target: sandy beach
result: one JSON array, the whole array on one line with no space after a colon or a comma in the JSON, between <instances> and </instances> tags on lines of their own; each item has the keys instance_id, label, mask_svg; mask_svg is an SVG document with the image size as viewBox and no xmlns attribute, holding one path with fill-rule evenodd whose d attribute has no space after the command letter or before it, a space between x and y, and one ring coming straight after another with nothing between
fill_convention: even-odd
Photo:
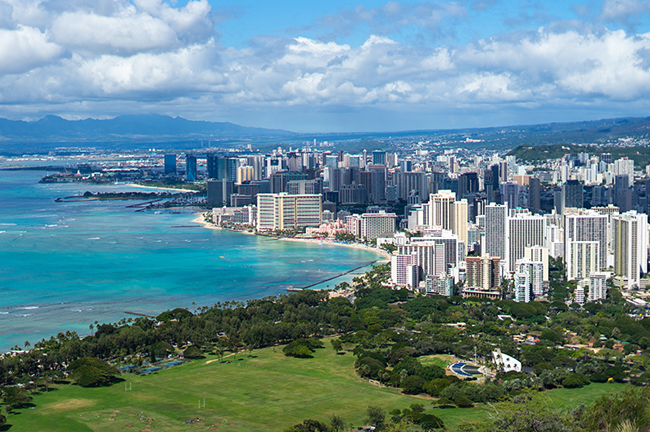
<instances>
[{"instance_id":1,"label":"sandy beach","mask_svg":"<svg viewBox=\"0 0 650 432\"><path fill-rule=\"evenodd\" d=\"M325 239L322 240L318 239L296 238L287 238L281 237L276 240L308 243L314 244L344 247L368 251L380 255L387 263L390 259L390 254L386 251L364 245L365 244L346 243ZM192 223L200 224L206 228L219 230L224 229L205 220L202 213L198 213L196 218L192 220ZM256 235L254 232L250 232L233 230L231 231L239 232L243 234ZM275 237L267 237L271 239Z\"/></svg>"},{"instance_id":2,"label":"sandy beach","mask_svg":"<svg viewBox=\"0 0 650 432\"><path fill-rule=\"evenodd\" d=\"M223 228L212 223L206 221L203 215L203 213L197 213L196 218L192 220L192 223L196 223L201 225L206 228L210 229L219 230L227 230L244 234L253 235L257 235L253 232L242 231L236 230L231 230L224 228Z\"/></svg>"},{"instance_id":3,"label":"sandy beach","mask_svg":"<svg viewBox=\"0 0 650 432\"><path fill-rule=\"evenodd\" d=\"M148 189L159 190L173 191L180 192L185 192L198 193L198 191L189 189L175 188L158 187L152 186L148 186L131 183L128 183L123 185L131 187Z\"/></svg>"},{"instance_id":4,"label":"sandy beach","mask_svg":"<svg viewBox=\"0 0 650 432\"><path fill-rule=\"evenodd\" d=\"M286 241L301 242L321 245L319 244L327 245L345 247L372 252L377 254L383 257L386 261L390 260L390 254L386 251L381 250L376 248L367 246L363 244L350 243L346 243L325 239L322 240L318 239L296 238L279 238L278 240Z\"/></svg>"}]
</instances>

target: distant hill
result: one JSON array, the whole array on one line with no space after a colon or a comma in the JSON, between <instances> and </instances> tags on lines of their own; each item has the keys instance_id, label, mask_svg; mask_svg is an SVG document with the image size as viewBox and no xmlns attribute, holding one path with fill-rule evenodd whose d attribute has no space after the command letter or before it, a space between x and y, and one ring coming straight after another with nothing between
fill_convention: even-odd
<instances>
[{"instance_id":1,"label":"distant hill","mask_svg":"<svg viewBox=\"0 0 650 432\"><path fill-rule=\"evenodd\" d=\"M49 115L37 121L29 122L0 119L0 146L2 141L17 142L75 142L94 141L167 140L181 139L240 139L270 137L283 137L296 135L294 133L282 130L257 128L240 126L232 123L224 122L193 121L178 117L172 117L153 114L147 115L122 115L113 119L103 120L90 119L73 121L56 116Z\"/></svg>"},{"instance_id":2,"label":"distant hill","mask_svg":"<svg viewBox=\"0 0 650 432\"><path fill-rule=\"evenodd\" d=\"M624 157L634 160L636 167L645 168L650 162L650 147L640 146L618 147L610 146L578 145L572 145L556 144L554 145L538 145L534 146L528 145L521 145L510 151L508 154L514 156L518 159L524 161L536 161L561 158L565 155L570 155L575 156L579 153L584 152L594 155L599 156L604 153L608 153L612 155L612 161Z\"/></svg>"},{"instance_id":3,"label":"distant hill","mask_svg":"<svg viewBox=\"0 0 650 432\"><path fill-rule=\"evenodd\" d=\"M525 160L560 157L567 152L582 151L577 146L591 146L588 152L598 154L597 146L613 149L623 139L631 139L635 145L650 145L650 118L625 118L578 122L458 129L379 132L323 133L300 134L283 130L246 127L226 122L191 121L183 118L150 114L146 115L124 115L108 120L91 119L72 121L50 115L33 122L0 119L0 154L11 155L30 153L46 153L53 150L62 154L62 148L100 148L133 149L138 148L195 149L211 141L211 147L228 148L251 144L263 151L282 145L302 144L316 139L320 142L329 141L337 146L329 149L356 152L378 149L397 151L411 146L413 142L431 142L430 149L437 151L450 148L506 150L514 149L511 154ZM645 165L644 151L629 155L639 159L636 163Z\"/></svg>"}]
</instances>

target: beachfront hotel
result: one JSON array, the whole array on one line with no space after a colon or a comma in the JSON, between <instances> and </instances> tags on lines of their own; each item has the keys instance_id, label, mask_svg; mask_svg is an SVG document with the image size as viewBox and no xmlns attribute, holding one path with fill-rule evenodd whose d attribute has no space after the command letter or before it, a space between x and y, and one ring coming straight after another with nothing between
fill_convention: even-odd
<instances>
[{"instance_id":1,"label":"beachfront hotel","mask_svg":"<svg viewBox=\"0 0 650 432\"><path fill-rule=\"evenodd\" d=\"M257 231L270 231L310 227L318 227L322 222L322 195L316 194L290 195L286 193L269 194L257 194Z\"/></svg>"}]
</instances>

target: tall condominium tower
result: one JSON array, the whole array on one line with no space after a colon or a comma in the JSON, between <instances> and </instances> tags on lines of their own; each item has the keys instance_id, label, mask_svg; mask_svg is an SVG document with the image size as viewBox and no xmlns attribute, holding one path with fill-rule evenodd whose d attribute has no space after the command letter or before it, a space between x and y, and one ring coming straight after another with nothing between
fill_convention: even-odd
<instances>
[{"instance_id":1,"label":"tall condominium tower","mask_svg":"<svg viewBox=\"0 0 650 432\"><path fill-rule=\"evenodd\" d=\"M630 288L640 285L640 272L647 273L647 256L648 236L647 215L630 211L613 217L614 269L615 274L627 279L627 287Z\"/></svg>"},{"instance_id":2,"label":"tall condominium tower","mask_svg":"<svg viewBox=\"0 0 650 432\"><path fill-rule=\"evenodd\" d=\"M584 208L584 189L583 185L580 181L576 180L568 180L563 184L562 189L562 206L564 211L568 208Z\"/></svg>"},{"instance_id":3,"label":"tall condominium tower","mask_svg":"<svg viewBox=\"0 0 650 432\"><path fill-rule=\"evenodd\" d=\"M454 204L456 200L456 194L449 190L440 190L438 193L430 195L429 205L430 213L430 217L429 219L431 226L449 230L453 230L454 220Z\"/></svg>"},{"instance_id":4,"label":"tall condominium tower","mask_svg":"<svg viewBox=\"0 0 650 432\"><path fill-rule=\"evenodd\" d=\"M533 212L538 212L541 208L541 204L540 200L541 196L541 189L542 191L540 179L533 177L529 179L529 197L528 208Z\"/></svg>"},{"instance_id":5,"label":"tall condominium tower","mask_svg":"<svg viewBox=\"0 0 650 432\"><path fill-rule=\"evenodd\" d=\"M197 180L198 176L197 165L197 161L196 156L188 153L186 156L186 178L188 182L192 182Z\"/></svg>"},{"instance_id":6,"label":"tall condominium tower","mask_svg":"<svg viewBox=\"0 0 650 432\"><path fill-rule=\"evenodd\" d=\"M546 219L542 216L529 214L528 211L524 212L519 212L513 217L508 217L507 240L506 246L507 250L507 270L514 273L516 266L516 261L525 257L525 251L527 247L538 246L543 246L545 242Z\"/></svg>"},{"instance_id":7,"label":"tall condominium tower","mask_svg":"<svg viewBox=\"0 0 650 432\"><path fill-rule=\"evenodd\" d=\"M486 253L492 257L498 257L502 260L506 260L506 248L507 226L506 222L507 216L507 206L492 203L486 206L485 217L485 245Z\"/></svg>"},{"instance_id":8,"label":"tall condominium tower","mask_svg":"<svg viewBox=\"0 0 650 432\"><path fill-rule=\"evenodd\" d=\"M564 226L565 262L572 262L571 254L572 250L571 243L577 241L581 242L588 241L593 241L598 242L599 248L599 267L597 271L607 267L607 261L608 243L607 238L608 216L595 211L589 210L582 210L566 208L564 218Z\"/></svg>"},{"instance_id":9,"label":"tall condominium tower","mask_svg":"<svg viewBox=\"0 0 650 432\"><path fill-rule=\"evenodd\" d=\"M501 298L500 287L501 282L500 259L497 257L492 257L485 255L481 257L468 257L466 263L466 278L463 290L463 297L474 296L496 299Z\"/></svg>"}]
</instances>

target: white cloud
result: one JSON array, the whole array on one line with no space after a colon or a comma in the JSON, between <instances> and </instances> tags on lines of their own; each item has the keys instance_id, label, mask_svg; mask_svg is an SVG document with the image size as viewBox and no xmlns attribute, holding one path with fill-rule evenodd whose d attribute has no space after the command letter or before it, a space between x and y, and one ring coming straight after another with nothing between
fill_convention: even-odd
<instances>
[{"instance_id":1,"label":"white cloud","mask_svg":"<svg viewBox=\"0 0 650 432\"><path fill-rule=\"evenodd\" d=\"M61 54L62 50L59 46L53 43L49 42L47 34L42 32L35 28L18 25L17 30L8 30L0 29L0 73L19 73L24 72L32 68L46 63L56 58Z\"/></svg>"},{"instance_id":2,"label":"white cloud","mask_svg":"<svg viewBox=\"0 0 650 432\"><path fill-rule=\"evenodd\" d=\"M49 2L0 0L12 14L0 26L0 115L48 106L61 107L56 113L72 115L94 109L97 115L123 110L127 111L158 110L179 114L221 111L225 112L262 111L284 112L285 108L333 110L340 108L364 110L372 107L421 112L504 108L530 111L545 106L586 107L617 103L650 108L650 34L630 34L624 31L584 26L552 26L475 41L465 45L442 45L432 48L402 44L379 32L356 46L300 36L293 38L264 36L253 40L248 48L222 48L212 24L210 7L206 0L188 2L185 7L174 7L160 0L53 0ZM453 2L438 2L433 9L391 1L378 9L359 8L354 12L357 19L381 22L383 16L416 23L415 18L436 22L438 12L447 17L463 15L464 8ZM425 8L415 15L415 6Z\"/></svg>"},{"instance_id":3,"label":"white cloud","mask_svg":"<svg viewBox=\"0 0 650 432\"><path fill-rule=\"evenodd\" d=\"M96 52L112 52L133 53L163 47L167 48L175 46L177 42L176 32L169 27L166 23L147 14L139 13L133 8L125 9L119 16L103 16L82 12L64 13L56 18L51 27L52 36L55 41L70 48L77 47Z\"/></svg>"}]
</instances>

